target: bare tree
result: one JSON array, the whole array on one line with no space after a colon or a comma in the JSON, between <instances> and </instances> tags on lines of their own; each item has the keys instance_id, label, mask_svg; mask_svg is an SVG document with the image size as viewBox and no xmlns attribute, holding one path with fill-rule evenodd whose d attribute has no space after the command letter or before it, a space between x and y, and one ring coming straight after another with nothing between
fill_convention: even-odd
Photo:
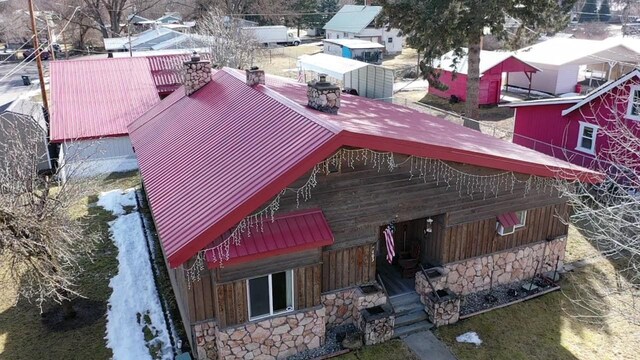
<instances>
[{"instance_id":1,"label":"bare tree","mask_svg":"<svg viewBox=\"0 0 640 360\"><path fill-rule=\"evenodd\" d=\"M37 303L41 310L44 303L49 300L62 304L64 316L68 318L75 315L71 301L72 297L79 296L75 284L76 277L81 271L81 260L90 256L98 237L86 232L80 220L72 217L70 210L84 194L84 184L69 182L58 184L56 173L43 175L38 172L39 165L47 160L45 131L26 116L23 121L12 121L8 118L0 117L0 165L0 256L6 272L2 279L19 288L22 296Z\"/></svg>"},{"instance_id":2,"label":"bare tree","mask_svg":"<svg viewBox=\"0 0 640 360\"><path fill-rule=\"evenodd\" d=\"M60 2L49 2L46 4L48 10L56 11L64 20L69 21L77 25L88 26L100 32L103 38L119 37L124 33L128 25L128 15L136 15L155 7L159 5L161 0L63 0ZM79 9L79 16L73 16L75 7ZM89 19L92 21L85 21Z\"/></svg>"},{"instance_id":3,"label":"bare tree","mask_svg":"<svg viewBox=\"0 0 640 360\"><path fill-rule=\"evenodd\" d=\"M599 274L592 284L578 284L577 289L579 296L574 302L595 316L616 311L625 318L636 324L640 323L640 125L635 121L627 119L627 106L631 102L631 114L640 114L640 99L629 89L640 82L636 80L621 85L611 91L612 97L601 97L593 101L588 111L582 111L585 121L599 126L585 145L591 145L590 141L603 143L599 148L596 156L590 164L592 168L606 174L604 182L595 186L580 184L560 185L562 192L568 199L573 208L572 223L596 246L600 253L610 260L616 270L615 276L609 277ZM601 284L594 289L593 284Z\"/></svg>"},{"instance_id":4,"label":"bare tree","mask_svg":"<svg viewBox=\"0 0 640 360\"><path fill-rule=\"evenodd\" d=\"M246 68L252 66L255 59L261 57L264 50L262 46L255 39L252 33L242 30L239 22L232 18L225 16L224 12L218 9L213 9L204 15L202 19L198 22L198 32L203 35L209 49L212 63L217 66L225 66L235 68Z\"/></svg>"}]
</instances>

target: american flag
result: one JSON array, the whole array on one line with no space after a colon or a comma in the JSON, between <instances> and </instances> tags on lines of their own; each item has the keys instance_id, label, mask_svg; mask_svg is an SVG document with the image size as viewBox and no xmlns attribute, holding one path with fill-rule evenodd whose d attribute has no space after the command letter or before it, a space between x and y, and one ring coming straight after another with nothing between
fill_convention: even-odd
<instances>
[{"instance_id":1,"label":"american flag","mask_svg":"<svg viewBox=\"0 0 640 360\"><path fill-rule=\"evenodd\" d=\"M383 231L385 237L387 250L387 254L386 258L389 263L390 264L391 264L395 255L394 247L394 243L393 232L391 228L391 226L387 226L387 228Z\"/></svg>"}]
</instances>

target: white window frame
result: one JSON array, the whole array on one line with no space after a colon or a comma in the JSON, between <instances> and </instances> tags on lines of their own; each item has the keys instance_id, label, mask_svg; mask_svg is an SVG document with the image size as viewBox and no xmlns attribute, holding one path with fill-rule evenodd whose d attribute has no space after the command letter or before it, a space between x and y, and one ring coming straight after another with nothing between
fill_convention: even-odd
<instances>
[{"instance_id":1,"label":"white window frame","mask_svg":"<svg viewBox=\"0 0 640 360\"><path fill-rule=\"evenodd\" d=\"M580 126L577 141L576 150L593 155L595 155L596 144L597 134L599 127L598 125L593 124L581 121L580 122ZM585 128L589 128L593 130L593 135L591 144L591 148L586 148L582 146L582 141L584 138L583 133Z\"/></svg>"},{"instance_id":2,"label":"white window frame","mask_svg":"<svg viewBox=\"0 0 640 360\"><path fill-rule=\"evenodd\" d=\"M513 227L516 229L523 228L526 224L527 211L526 210L522 210L520 211L516 211L516 215L517 215L520 221L521 222Z\"/></svg>"},{"instance_id":3,"label":"white window frame","mask_svg":"<svg viewBox=\"0 0 640 360\"><path fill-rule=\"evenodd\" d=\"M640 85L631 85L630 88L628 103L627 110L627 118L634 120L640 120L640 114L636 115L633 115L632 112L634 104L635 95L636 91L640 91ZM640 107L640 103L636 104Z\"/></svg>"},{"instance_id":4,"label":"white window frame","mask_svg":"<svg viewBox=\"0 0 640 360\"><path fill-rule=\"evenodd\" d=\"M388 43L393 43L393 37L388 37L387 42Z\"/></svg>"},{"instance_id":5,"label":"white window frame","mask_svg":"<svg viewBox=\"0 0 640 360\"><path fill-rule=\"evenodd\" d=\"M265 275L257 276L250 278L246 279L247 297L247 309L249 316L249 320L252 321L286 313L294 311L295 307L295 302L294 273L292 269L288 269L290 270L278 271ZM279 273L281 272L290 273L291 285L291 304L290 309L286 309L278 312L274 312L273 307L272 280L272 275L275 273ZM259 278L268 276L269 293L268 291L269 299L269 312L270 313L253 317L251 315L251 301L250 288L249 284L250 280Z\"/></svg>"},{"instance_id":6,"label":"white window frame","mask_svg":"<svg viewBox=\"0 0 640 360\"><path fill-rule=\"evenodd\" d=\"M521 210L515 212L520 221L520 223L511 227L509 227L505 228L499 221L496 221L496 229L498 234L502 236L509 235L515 233L516 230L522 228L526 225L526 221L527 211L525 210Z\"/></svg>"}]
</instances>

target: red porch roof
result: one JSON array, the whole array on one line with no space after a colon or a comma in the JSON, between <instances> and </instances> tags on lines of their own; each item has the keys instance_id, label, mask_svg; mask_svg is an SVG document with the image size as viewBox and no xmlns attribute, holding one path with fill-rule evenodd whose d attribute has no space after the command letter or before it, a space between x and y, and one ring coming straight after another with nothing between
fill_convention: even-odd
<instances>
[{"instance_id":1,"label":"red porch roof","mask_svg":"<svg viewBox=\"0 0 640 360\"><path fill-rule=\"evenodd\" d=\"M518 225L521 222L515 212L510 212L504 214L498 215L497 219L503 227L510 227Z\"/></svg>"},{"instance_id":2,"label":"red porch roof","mask_svg":"<svg viewBox=\"0 0 640 360\"><path fill-rule=\"evenodd\" d=\"M559 173L568 178L595 181L601 176L594 172L409 108L356 96L342 95L340 113L334 116L306 108L306 84L294 83L286 79L267 76L267 86L248 87L245 83L244 74L232 69L223 69L213 74L211 82L187 98L180 89L128 127L163 248L172 268L180 265L296 180L318 163L342 147L347 146L419 156L541 176L556 177Z\"/></svg>"},{"instance_id":3,"label":"red porch roof","mask_svg":"<svg viewBox=\"0 0 640 360\"><path fill-rule=\"evenodd\" d=\"M287 254L334 244L334 236L320 208L301 212L290 213L275 217L274 221L266 220L262 223L262 231L253 232L249 235L244 234L240 240L242 245L238 246L231 244L229 250L229 260L225 264L237 264L278 255ZM208 268L215 268L220 266L220 261L214 262L211 253L207 253ZM217 244L224 240L229 233L226 233L212 244Z\"/></svg>"},{"instance_id":4,"label":"red porch roof","mask_svg":"<svg viewBox=\"0 0 640 360\"><path fill-rule=\"evenodd\" d=\"M50 63L51 83L51 101L50 136L52 142L127 135L127 125L160 101L150 70L148 60L144 58L121 58L113 59L66 61L54 61Z\"/></svg>"}]
</instances>

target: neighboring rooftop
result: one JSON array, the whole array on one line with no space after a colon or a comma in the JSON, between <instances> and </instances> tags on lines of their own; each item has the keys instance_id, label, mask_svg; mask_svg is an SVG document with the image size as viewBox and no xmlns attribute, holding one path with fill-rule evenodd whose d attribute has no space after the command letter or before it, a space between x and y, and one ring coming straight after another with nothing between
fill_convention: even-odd
<instances>
[{"instance_id":1,"label":"neighboring rooftop","mask_svg":"<svg viewBox=\"0 0 640 360\"><path fill-rule=\"evenodd\" d=\"M50 137L53 142L123 135L127 135L127 125L161 100L151 72L148 58L133 58L67 61L54 61L50 63L51 91Z\"/></svg>"},{"instance_id":2,"label":"neighboring rooftop","mask_svg":"<svg viewBox=\"0 0 640 360\"><path fill-rule=\"evenodd\" d=\"M171 266L179 266L311 169L318 163L342 147L355 147L439 159L502 170L548 177L558 176L559 169L565 177L592 181L599 179L599 174L515 144L501 140L418 111L390 103L342 94L340 111L336 116L307 108L307 85L267 75L267 85L247 86L244 72L225 68L214 73L210 82L189 97L179 89L131 124L129 129L163 249Z\"/></svg>"},{"instance_id":3,"label":"neighboring rooftop","mask_svg":"<svg viewBox=\"0 0 640 360\"><path fill-rule=\"evenodd\" d=\"M604 63L609 61L638 63L640 59L639 47L636 41L627 39L613 38L602 40L572 39L574 38L553 38L528 47L523 48L515 52L518 57L524 61L537 65L559 66L566 65L584 65Z\"/></svg>"},{"instance_id":4,"label":"neighboring rooftop","mask_svg":"<svg viewBox=\"0 0 640 360\"><path fill-rule=\"evenodd\" d=\"M35 102L29 100L23 99L17 99L0 106L0 114L8 112L29 117L33 119L41 128L46 130L47 128L46 120L43 109L41 105Z\"/></svg>"},{"instance_id":5,"label":"neighboring rooftop","mask_svg":"<svg viewBox=\"0 0 640 360\"><path fill-rule=\"evenodd\" d=\"M520 71L536 72L540 70L536 67L524 61L510 52L482 50L480 54L480 72L481 76L486 72L496 67L500 66L505 67L498 72L511 72ZM468 49L462 47L463 56L456 59L454 51L448 52L439 59L434 59L433 66L448 71L454 71L457 73L466 75L468 71Z\"/></svg>"},{"instance_id":6,"label":"neighboring rooftop","mask_svg":"<svg viewBox=\"0 0 640 360\"><path fill-rule=\"evenodd\" d=\"M358 39L323 39L323 42L333 43L339 45L352 49L370 49L375 48L384 49L385 47L384 45L374 42Z\"/></svg>"},{"instance_id":7,"label":"neighboring rooftop","mask_svg":"<svg viewBox=\"0 0 640 360\"><path fill-rule=\"evenodd\" d=\"M359 33L372 23L375 18L379 15L382 10L381 6L344 5L325 25L323 29L328 30L339 31L351 33Z\"/></svg>"}]
</instances>

